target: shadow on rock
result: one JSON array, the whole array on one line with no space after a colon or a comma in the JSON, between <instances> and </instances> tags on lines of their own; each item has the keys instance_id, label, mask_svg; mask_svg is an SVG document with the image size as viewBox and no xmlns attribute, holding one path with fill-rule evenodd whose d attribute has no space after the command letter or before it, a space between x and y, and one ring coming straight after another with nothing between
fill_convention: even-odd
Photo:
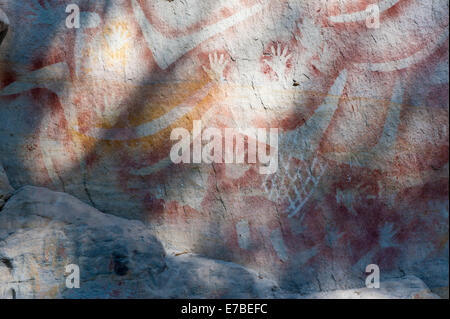
<instances>
[{"instance_id":1,"label":"shadow on rock","mask_svg":"<svg viewBox=\"0 0 450 319\"><path fill-rule=\"evenodd\" d=\"M191 255L167 256L161 244L140 221L133 221L104 214L68 194L56 192L43 188L27 186L16 191L6 204L0 214L0 297L5 298L204 298L267 298L276 297L278 288L275 282L260 278L254 272L236 264L212 260ZM80 269L80 289L71 289L66 287L67 276L66 265L77 264Z\"/></svg>"}]
</instances>

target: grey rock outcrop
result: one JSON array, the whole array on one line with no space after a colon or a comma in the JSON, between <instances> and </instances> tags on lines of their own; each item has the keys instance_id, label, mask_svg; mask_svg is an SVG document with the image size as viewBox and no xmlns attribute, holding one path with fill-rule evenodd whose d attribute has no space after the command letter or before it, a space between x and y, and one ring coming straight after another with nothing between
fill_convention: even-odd
<instances>
[{"instance_id":1,"label":"grey rock outcrop","mask_svg":"<svg viewBox=\"0 0 450 319\"><path fill-rule=\"evenodd\" d=\"M5 13L0 9L0 44L2 43L4 38L6 35L9 25L9 21Z\"/></svg>"},{"instance_id":2,"label":"grey rock outcrop","mask_svg":"<svg viewBox=\"0 0 450 319\"><path fill-rule=\"evenodd\" d=\"M383 280L410 274L422 279L432 290L448 290L449 232L449 117L448 0L416 1L208 0L162 0L72 1L80 5L80 27L72 29L67 22L67 1L0 0L2 32L9 31L0 46L0 158L14 188L32 185L68 193L104 213L142 221L149 230L135 228L128 244L122 244L123 235L98 226L84 243L85 216L75 219L80 209L97 217L98 211L88 208L58 195L57 204L71 202L58 210L47 199L38 205L53 214L43 218L17 204L23 197L23 190L7 201L3 228L15 233L1 238L9 242L15 238L18 257L6 256L4 270L18 278L21 255L27 267L35 267L40 279L35 292L17 291L17 297L43 295L45 283L68 262L80 262L83 289L66 291L58 287L56 296L117 297L157 295L179 295L260 296L269 291L257 287L268 277L285 291L308 293L364 287L366 265L378 264ZM149 257L131 256L141 234L153 234L166 250L196 254L161 258L163 271L146 260L160 251L146 246ZM41 251L54 250L46 241L63 242L68 259L43 267L47 258ZM183 153L190 164L173 159L178 143L170 137L181 130L191 140ZM365 3L380 3L380 23L368 23ZM262 174L264 149L275 155L270 162L279 168L272 174ZM22 228L15 213L27 213L25 220L43 219L43 227ZM104 222L120 230L130 224L125 219ZM226 143L227 128L235 133L237 143ZM135 275L135 269L149 269L159 275ZM275 129L274 138L254 133ZM216 131L217 143L209 143L207 134ZM109 246L117 243L128 248L124 253ZM74 215L60 226L59 217ZM213 154L206 152L212 144L216 144ZM32 231L34 243L25 236ZM29 244L35 252L25 252ZM63 285L63 275L56 280ZM234 264L213 261L225 260Z\"/></svg>"},{"instance_id":3,"label":"grey rock outcrop","mask_svg":"<svg viewBox=\"0 0 450 319\"><path fill-rule=\"evenodd\" d=\"M0 298L275 298L436 298L419 278L410 276L381 283L382 289L362 289L328 292L306 295L282 291L275 280L237 264L200 257L186 252L167 255L159 241L142 222L129 220L102 213L68 194L55 192L42 188L27 186L16 191L0 212ZM66 284L70 274L66 272L66 266L76 264L80 271L80 288L69 289Z\"/></svg>"},{"instance_id":4,"label":"grey rock outcrop","mask_svg":"<svg viewBox=\"0 0 450 319\"><path fill-rule=\"evenodd\" d=\"M149 233L141 222L127 220L103 214L67 194L53 192L46 189L33 187L24 187L16 192L0 213L0 286L3 296L15 296L19 298L57 298L74 296L85 297L121 297L119 292L124 290L138 297L153 297L148 291L154 278L165 269L164 250L155 237ZM75 264L80 267L81 287L76 293L66 288L65 266Z\"/></svg>"},{"instance_id":5,"label":"grey rock outcrop","mask_svg":"<svg viewBox=\"0 0 450 319\"><path fill-rule=\"evenodd\" d=\"M13 189L10 185L8 178L1 164L0 165L0 210L4 205L6 201L10 196L13 191Z\"/></svg>"},{"instance_id":6,"label":"grey rock outcrop","mask_svg":"<svg viewBox=\"0 0 450 319\"><path fill-rule=\"evenodd\" d=\"M55 192L42 188L27 186L16 191L0 213L0 298L131 298L234 297L238 298L265 297L274 297L278 289L276 283L236 264L212 260L191 255L167 256L159 241L152 235L142 222L124 219L102 213L67 194ZM69 273L65 273L66 265L78 264L80 271L80 289L70 289L66 288L66 280Z\"/></svg>"},{"instance_id":7,"label":"grey rock outcrop","mask_svg":"<svg viewBox=\"0 0 450 319\"><path fill-rule=\"evenodd\" d=\"M401 278L388 280L380 283L380 289L373 289L367 288L347 290L341 290L326 292L316 293L303 297L310 299L439 299L440 297L430 291L430 290L422 280L412 275L408 275Z\"/></svg>"}]
</instances>

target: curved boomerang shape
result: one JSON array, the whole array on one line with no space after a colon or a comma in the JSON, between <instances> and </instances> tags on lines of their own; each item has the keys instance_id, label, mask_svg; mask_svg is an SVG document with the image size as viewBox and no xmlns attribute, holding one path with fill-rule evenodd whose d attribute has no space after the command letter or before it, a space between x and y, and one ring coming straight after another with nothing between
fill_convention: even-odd
<instances>
[{"instance_id":1,"label":"curved boomerang shape","mask_svg":"<svg viewBox=\"0 0 450 319\"><path fill-rule=\"evenodd\" d=\"M122 141L141 138L153 135L168 127L174 122L192 111L196 105L207 96L215 84L214 82L209 82L183 103L175 107L162 116L154 120L132 128L114 128L110 129L96 128L92 128L85 132L80 132L78 127L72 127L75 131L86 136L98 139ZM57 94L63 105L66 119L72 124L75 118L70 111L64 106L69 105L68 97L69 93L65 92L64 83L70 80L69 70L66 63L63 62L51 65L30 73L21 77L15 82L0 90L0 96L4 96L18 94L32 89L38 87L46 88Z\"/></svg>"},{"instance_id":2,"label":"curved boomerang shape","mask_svg":"<svg viewBox=\"0 0 450 319\"><path fill-rule=\"evenodd\" d=\"M330 22L335 23L344 23L361 22L366 20L368 16L369 13L365 10L353 13L336 16L329 17ZM381 1L377 4L380 10L380 14L391 8L401 1L402 0L383 0L385 1Z\"/></svg>"},{"instance_id":3,"label":"curved boomerang shape","mask_svg":"<svg viewBox=\"0 0 450 319\"><path fill-rule=\"evenodd\" d=\"M98 139L116 141L123 141L144 138L155 134L169 127L173 123L189 113L194 109L197 104L207 96L215 84L210 82L197 91L194 95L190 97L183 103L175 107L157 119L151 121L132 128L115 128L109 129L97 128L93 128L88 131L80 134Z\"/></svg>"},{"instance_id":4,"label":"curved boomerang shape","mask_svg":"<svg viewBox=\"0 0 450 319\"><path fill-rule=\"evenodd\" d=\"M403 59L377 63L356 63L352 65L359 69L368 70L374 72L390 72L407 68L411 66L420 62L428 57L447 41L449 34L449 26L447 26L436 41L431 41L432 46L428 45L423 49L408 57Z\"/></svg>"},{"instance_id":5,"label":"curved boomerang shape","mask_svg":"<svg viewBox=\"0 0 450 319\"><path fill-rule=\"evenodd\" d=\"M140 5L136 0L132 0L133 10L138 23L142 30L145 39L151 51L156 62L161 69L166 69L184 55L198 46L203 42L212 37L223 32L239 23L260 12L268 3L266 0L264 4L257 4L252 7L242 10L235 14L212 25L206 27L197 32L187 35L178 37L174 39L166 37L157 30L154 27L147 19Z\"/></svg>"},{"instance_id":6,"label":"curved boomerang shape","mask_svg":"<svg viewBox=\"0 0 450 319\"><path fill-rule=\"evenodd\" d=\"M397 81L393 90L390 106L380 139L376 145L367 151L362 151L355 153L329 153L324 157L337 162L347 164L351 166L366 167L373 170L377 169L382 170L386 170L386 163L394 161L395 155L395 148L397 140L398 130L400 119L400 115L403 103L403 96L404 90L401 81Z\"/></svg>"}]
</instances>

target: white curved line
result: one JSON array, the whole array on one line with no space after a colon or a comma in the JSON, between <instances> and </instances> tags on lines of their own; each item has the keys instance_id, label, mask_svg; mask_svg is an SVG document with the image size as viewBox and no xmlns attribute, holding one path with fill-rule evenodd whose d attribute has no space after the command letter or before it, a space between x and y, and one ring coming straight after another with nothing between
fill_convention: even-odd
<instances>
[{"instance_id":1,"label":"white curved line","mask_svg":"<svg viewBox=\"0 0 450 319\"><path fill-rule=\"evenodd\" d=\"M64 62L59 62L28 73L19 77L16 81L5 87L0 92L0 96L4 96L17 94L36 88L46 88L57 94L61 98L62 91L66 82L70 81L70 73L68 65Z\"/></svg>"},{"instance_id":2,"label":"white curved line","mask_svg":"<svg viewBox=\"0 0 450 319\"><path fill-rule=\"evenodd\" d=\"M393 90L390 104L386 120L385 121L381 137L376 145L368 150L355 153L343 152L334 152L327 155L328 159L353 166L362 167L366 167L372 169L377 169L386 170L386 163L393 161L395 156L395 148L397 140L400 117L403 101L403 96L404 90L400 81L397 81ZM380 159L380 154L382 154L382 159Z\"/></svg>"},{"instance_id":3,"label":"white curved line","mask_svg":"<svg viewBox=\"0 0 450 319\"><path fill-rule=\"evenodd\" d=\"M179 106L160 117L156 119L131 129L121 128L103 129L105 128L94 128L83 134L97 139L106 140L122 141L141 138L152 135L170 126L172 122L182 117L190 112L193 108L193 106Z\"/></svg>"},{"instance_id":4,"label":"white curved line","mask_svg":"<svg viewBox=\"0 0 450 319\"><path fill-rule=\"evenodd\" d=\"M362 11L361 11L353 13L336 16L329 17L330 22L335 23L348 23L365 21L370 14L370 12L366 10ZM402 0L385 0L376 4L379 8L381 13L391 8L401 1Z\"/></svg>"},{"instance_id":5,"label":"white curved line","mask_svg":"<svg viewBox=\"0 0 450 319\"><path fill-rule=\"evenodd\" d=\"M183 103L175 107L167 113L156 119L133 128L115 128L111 129L97 128L93 128L86 132L80 134L98 139L116 141L123 141L142 138L153 135L169 127L172 123L181 118L193 110L196 103L206 97L209 93L213 85L209 83L202 88L193 96L189 98L195 102L191 103Z\"/></svg>"},{"instance_id":6,"label":"white curved line","mask_svg":"<svg viewBox=\"0 0 450 319\"><path fill-rule=\"evenodd\" d=\"M353 65L357 68L374 72L390 72L407 68L422 61L432 54L436 50L445 43L449 36L449 27L447 26L445 30L441 35L437 41L435 41L432 47L427 46L427 47L406 58L392 61L377 63L356 63Z\"/></svg>"},{"instance_id":7,"label":"white curved line","mask_svg":"<svg viewBox=\"0 0 450 319\"><path fill-rule=\"evenodd\" d=\"M172 162L170 158L171 157L167 157L150 166L141 168L139 169L132 169L130 172L131 175L140 176L147 176L157 172L169 166Z\"/></svg>"},{"instance_id":8,"label":"white curved line","mask_svg":"<svg viewBox=\"0 0 450 319\"><path fill-rule=\"evenodd\" d=\"M243 21L261 11L268 2L264 4L257 4L250 8L245 9L215 24L206 27L195 33L179 37L174 39L168 38L163 35L157 30L153 26L147 19L137 0L133 0L132 3L135 16L142 30L145 39L153 55L156 62L161 69L166 69L184 55L195 48L203 42L212 37Z\"/></svg>"},{"instance_id":9,"label":"white curved line","mask_svg":"<svg viewBox=\"0 0 450 319\"><path fill-rule=\"evenodd\" d=\"M345 68L339 75L330 89L326 97L319 107L315 111L312 117L303 125L297 129L286 134L286 139L282 146L292 150L292 156L303 159L308 160L316 154L323 136L332 120L334 114L338 107L340 98L342 96L348 77L348 72Z\"/></svg>"}]
</instances>

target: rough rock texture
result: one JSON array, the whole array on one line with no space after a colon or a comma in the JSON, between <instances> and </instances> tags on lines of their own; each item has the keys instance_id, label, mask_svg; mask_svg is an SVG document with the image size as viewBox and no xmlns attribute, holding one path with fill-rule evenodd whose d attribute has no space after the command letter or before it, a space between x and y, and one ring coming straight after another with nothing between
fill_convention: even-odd
<instances>
[{"instance_id":1,"label":"rough rock texture","mask_svg":"<svg viewBox=\"0 0 450 319\"><path fill-rule=\"evenodd\" d=\"M150 233L143 223L106 215L66 194L28 186L18 190L0 213L0 298L237 298L436 298L421 280L412 276L381 283L381 289L363 289L315 294L305 296L280 289L276 282L236 264L208 259L188 254L176 253L166 256L161 244ZM80 289L67 289L65 267L74 263L80 267Z\"/></svg>"},{"instance_id":2,"label":"rough rock texture","mask_svg":"<svg viewBox=\"0 0 450 319\"><path fill-rule=\"evenodd\" d=\"M88 288L90 296L106 296L122 286L132 294L132 287L140 285L151 285L152 280L165 269L164 251L161 245L149 232L141 222L126 220L103 214L69 195L34 187L25 187L17 191L0 213L0 259L3 263L4 273L8 270L10 276L2 277L0 286L3 290L14 289L18 298L63 297L64 293L61 286L65 286L64 274L66 265L77 264L80 268L84 295ZM95 280L95 285L90 284ZM144 287L141 293L146 291Z\"/></svg>"},{"instance_id":3,"label":"rough rock texture","mask_svg":"<svg viewBox=\"0 0 450 319\"><path fill-rule=\"evenodd\" d=\"M12 192L13 192L13 188L10 186L8 178L1 164L0 165L0 209L2 208L6 200L10 197Z\"/></svg>"},{"instance_id":4,"label":"rough rock texture","mask_svg":"<svg viewBox=\"0 0 450 319\"><path fill-rule=\"evenodd\" d=\"M0 8L8 17L10 28L0 48L0 157L13 187L35 185L69 193L103 212L144 222L165 248L235 263L260 273L268 273L284 289L303 293L360 287L364 282L366 265L378 264L383 278L398 277L405 273L419 277L432 289L448 289L449 131L448 36L449 0L231 0L165 0L69 1L81 7L80 29L66 28L65 0L0 0ZM235 128L246 135L245 128L279 128L279 146L262 138L259 149L278 151L279 168L275 174L260 175L261 163L227 164L174 164L170 159L172 129L183 127L193 134L193 120L202 120L202 127ZM364 13L369 4L379 4L381 19L376 29Z\"/></svg>"},{"instance_id":5,"label":"rough rock texture","mask_svg":"<svg viewBox=\"0 0 450 319\"><path fill-rule=\"evenodd\" d=\"M0 46L3 41L4 37L6 36L9 24L8 18L7 17L5 13L0 9Z\"/></svg>"},{"instance_id":6,"label":"rough rock texture","mask_svg":"<svg viewBox=\"0 0 450 319\"><path fill-rule=\"evenodd\" d=\"M407 276L394 280L381 282L380 289L371 289L367 288L359 289L335 291L330 292L316 293L304 297L308 299L439 299L438 295L432 293L426 285L418 278L414 276Z\"/></svg>"},{"instance_id":7,"label":"rough rock texture","mask_svg":"<svg viewBox=\"0 0 450 319\"><path fill-rule=\"evenodd\" d=\"M0 213L0 298L103 298L203 298L207 297L248 298L270 298L281 292L276 283L238 265L189 255L165 256L164 250L158 241L141 222L106 215L67 194L55 192L42 188L28 186L18 190ZM72 264L80 266L80 289L67 289L65 267Z\"/></svg>"}]
</instances>

